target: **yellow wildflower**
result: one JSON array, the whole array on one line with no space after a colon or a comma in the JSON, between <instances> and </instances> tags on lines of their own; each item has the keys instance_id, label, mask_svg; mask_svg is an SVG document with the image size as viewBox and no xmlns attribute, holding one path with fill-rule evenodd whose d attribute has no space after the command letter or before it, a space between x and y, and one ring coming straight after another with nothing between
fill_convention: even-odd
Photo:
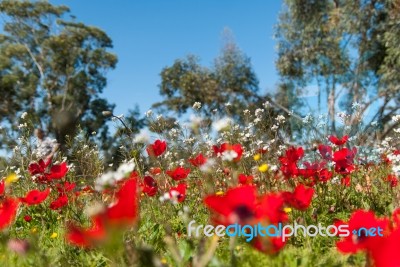
<instances>
[{"instance_id":1,"label":"yellow wildflower","mask_svg":"<svg viewBox=\"0 0 400 267\"><path fill-rule=\"evenodd\" d=\"M259 171L262 172L266 172L268 170L269 166L268 165L264 163L265 164L260 165L258 168Z\"/></svg>"},{"instance_id":2,"label":"yellow wildflower","mask_svg":"<svg viewBox=\"0 0 400 267\"><path fill-rule=\"evenodd\" d=\"M286 213L289 213L293 210L289 207L286 207L283 209Z\"/></svg>"},{"instance_id":3,"label":"yellow wildflower","mask_svg":"<svg viewBox=\"0 0 400 267\"><path fill-rule=\"evenodd\" d=\"M49 237L53 239L57 237L59 235L57 233L53 232L51 236Z\"/></svg>"},{"instance_id":4,"label":"yellow wildflower","mask_svg":"<svg viewBox=\"0 0 400 267\"><path fill-rule=\"evenodd\" d=\"M14 173L12 173L8 175L5 179L5 184L8 185L18 180L18 176Z\"/></svg>"}]
</instances>

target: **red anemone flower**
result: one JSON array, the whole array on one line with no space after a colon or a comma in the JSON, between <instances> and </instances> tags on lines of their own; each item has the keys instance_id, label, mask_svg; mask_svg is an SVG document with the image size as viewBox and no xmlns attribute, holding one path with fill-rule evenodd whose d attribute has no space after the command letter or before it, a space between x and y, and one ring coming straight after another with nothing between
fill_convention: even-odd
<instances>
[{"instance_id":1,"label":"red anemone flower","mask_svg":"<svg viewBox=\"0 0 400 267\"><path fill-rule=\"evenodd\" d=\"M388 175L386 179L386 181L390 183L391 187L396 187L398 184L398 180L396 176L392 174L390 175Z\"/></svg>"},{"instance_id":2,"label":"red anemone flower","mask_svg":"<svg viewBox=\"0 0 400 267\"><path fill-rule=\"evenodd\" d=\"M55 210L56 210L60 209L68 204L68 197L66 195L62 194L56 199L57 200L52 201L50 205L50 209Z\"/></svg>"},{"instance_id":3,"label":"red anemone flower","mask_svg":"<svg viewBox=\"0 0 400 267\"><path fill-rule=\"evenodd\" d=\"M351 184L351 180L350 176L346 175L348 176L346 176L341 179L341 184L347 187L349 187Z\"/></svg>"},{"instance_id":4,"label":"red anemone flower","mask_svg":"<svg viewBox=\"0 0 400 267\"><path fill-rule=\"evenodd\" d=\"M173 170L167 170L166 172L173 180L177 181L182 180L186 178L190 172L190 169L186 169L180 166L179 166Z\"/></svg>"},{"instance_id":5,"label":"red anemone flower","mask_svg":"<svg viewBox=\"0 0 400 267\"><path fill-rule=\"evenodd\" d=\"M62 164L57 164L53 165L50 169L50 172L46 174L46 176L48 179L49 180L56 179L60 179L64 177L68 171L67 163L65 162L60 163Z\"/></svg>"},{"instance_id":6,"label":"red anemone flower","mask_svg":"<svg viewBox=\"0 0 400 267\"><path fill-rule=\"evenodd\" d=\"M331 146L321 144L321 145L318 146L318 150L321 155L321 157L325 160L332 160L332 150Z\"/></svg>"},{"instance_id":7,"label":"red anemone flower","mask_svg":"<svg viewBox=\"0 0 400 267\"><path fill-rule=\"evenodd\" d=\"M76 184L74 183L65 182L64 184L57 184L56 186L59 193L64 193L73 191L73 190L76 186Z\"/></svg>"},{"instance_id":8,"label":"red anemone flower","mask_svg":"<svg viewBox=\"0 0 400 267\"><path fill-rule=\"evenodd\" d=\"M36 162L29 164L28 169L28 170L32 176L38 174L43 174L48 166L49 166L51 162L51 158L50 158L46 161L45 161L42 159L40 159L36 164Z\"/></svg>"},{"instance_id":9,"label":"red anemone flower","mask_svg":"<svg viewBox=\"0 0 400 267\"><path fill-rule=\"evenodd\" d=\"M306 188L302 183L295 188L294 192L284 192L283 195L284 198L286 203L290 206L298 210L304 211L305 210L310 206L314 193L314 189L312 188Z\"/></svg>"},{"instance_id":10,"label":"red anemone flower","mask_svg":"<svg viewBox=\"0 0 400 267\"><path fill-rule=\"evenodd\" d=\"M250 175L248 176L244 174L239 174L238 177L238 181L239 183L244 185L247 184L252 184L254 177Z\"/></svg>"},{"instance_id":11,"label":"red anemone flower","mask_svg":"<svg viewBox=\"0 0 400 267\"><path fill-rule=\"evenodd\" d=\"M152 144L148 145L147 149L146 149L149 156L158 157L164 153L167 147L167 145L165 141L157 140Z\"/></svg>"},{"instance_id":12,"label":"red anemone flower","mask_svg":"<svg viewBox=\"0 0 400 267\"><path fill-rule=\"evenodd\" d=\"M218 156L222 155L225 152L232 151L236 153L236 157L232 160L236 162L240 161L241 158L243 153L243 149L241 145L242 144L234 144L232 145L228 143L224 143L219 147L214 145L213 147L214 153Z\"/></svg>"},{"instance_id":13,"label":"red anemone flower","mask_svg":"<svg viewBox=\"0 0 400 267\"><path fill-rule=\"evenodd\" d=\"M172 199L176 199L176 201L180 203L184 201L186 196L186 191L187 185L184 183L180 183L178 186L170 188L169 193L169 194Z\"/></svg>"},{"instance_id":14,"label":"red anemone flower","mask_svg":"<svg viewBox=\"0 0 400 267\"><path fill-rule=\"evenodd\" d=\"M159 175L162 171L160 167L151 167L149 170L149 172L153 175Z\"/></svg>"},{"instance_id":15,"label":"red anemone flower","mask_svg":"<svg viewBox=\"0 0 400 267\"><path fill-rule=\"evenodd\" d=\"M145 176L143 180L143 182L141 186L142 188L142 192L148 195L149 196L154 196L157 192L158 188L157 183L153 177L149 176Z\"/></svg>"},{"instance_id":16,"label":"red anemone flower","mask_svg":"<svg viewBox=\"0 0 400 267\"><path fill-rule=\"evenodd\" d=\"M281 168L280 168L282 172L287 178L289 177L296 176L299 174L299 170L297 164L298 160L299 160L303 157L304 153L304 151L302 147L297 148L293 147L291 147L285 151L285 156L279 157L279 160L281 164Z\"/></svg>"},{"instance_id":17,"label":"red anemone flower","mask_svg":"<svg viewBox=\"0 0 400 267\"><path fill-rule=\"evenodd\" d=\"M190 158L189 161L193 166L198 167L199 167L206 163L207 159L208 158L204 157L202 153L200 153L194 158Z\"/></svg>"},{"instance_id":18,"label":"red anemone flower","mask_svg":"<svg viewBox=\"0 0 400 267\"><path fill-rule=\"evenodd\" d=\"M333 156L333 160L335 163L335 171L340 174L347 175L354 171L355 170L354 159L355 156L357 152L356 148L351 149L351 150L347 148L343 148L340 150L335 152Z\"/></svg>"},{"instance_id":19,"label":"red anemone flower","mask_svg":"<svg viewBox=\"0 0 400 267\"><path fill-rule=\"evenodd\" d=\"M39 204L46 200L50 192L50 188L45 189L47 190L41 191L37 190L37 189L29 191L24 198L20 198L22 202L28 205L28 206L35 205Z\"/></svg>"},{"instance_id":20,"label":"red anemone flower","mask_svg":"<svg viewBox=\"0 0 400 267\"><path fill-rule=\"evenodd\" d=\"M344 136L340 139L337 137L332 135L329 137L329 141L334 144L338 146L344 145L348 140L350 138L346 135Z\"/></svg>"}]
</instances>

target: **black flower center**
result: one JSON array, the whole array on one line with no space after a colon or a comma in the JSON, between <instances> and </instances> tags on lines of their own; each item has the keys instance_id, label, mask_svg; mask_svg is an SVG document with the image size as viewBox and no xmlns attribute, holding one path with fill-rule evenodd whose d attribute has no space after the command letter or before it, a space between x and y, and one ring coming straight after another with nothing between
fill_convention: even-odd
<instances>
[{"instance_id":1,"label":"black flower center","mask_svg":"<svg viewBox=\"0 0 400 267\"><path fill-rule=\"evenodd\" d=\"M253 217L254 215L253 211L247 206L245 205L238 205L234 210L235 214L239 217L239 220L243 221L249 219Z\"/></svg>"}]
</instances>

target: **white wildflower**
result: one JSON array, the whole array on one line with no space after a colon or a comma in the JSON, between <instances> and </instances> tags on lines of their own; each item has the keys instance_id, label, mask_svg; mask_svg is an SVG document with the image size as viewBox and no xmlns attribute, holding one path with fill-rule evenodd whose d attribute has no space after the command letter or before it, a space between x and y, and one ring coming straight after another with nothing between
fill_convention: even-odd
<instances>
[{"instance_id":1,"label":"white wildflower","mask_svg":"<svg viewBox=\"0 0 400 267\"><path fill-rule=\"evenodd\" d=\"M232 119L227 117L225 117L213 123L212 125L215 130L219 132L225 130L229 128L232 123Z\"/></svg>"},{"instance_id":2,"label":"white wildflower","mask_svg":"<svg viewBox=\"0 0 400 267\"><path fill-rule=\"evenodd\" d=\"M302 120L304 124L308 124L312 122L313 118L311 114L309 114L302 119Z\"/></svg>"},{"instance_id":3,"label":"white wildflower","mask_svg":"<svg viewBox=\"0 0 400 267\"><path fill-rule=\"evenodd\" d=\"M359 109L361 106L361 104L356 101L357 102L352 103L352 109L355 110Z\"/></svg>"},{"instance_id":4,"label":"white wildflower","mask_svg":"<svg viewBox=\"0 0 400 267\"><path fill-rule=\"evenodd\" d=\"M133 142L136 143L148 143L150 141L150 137L148 131L142 129L134 138Z\"/></svg>"},{"instance_id":5,"label":"white wildflower","mask_svg":"<svg viewBox=\"0 0 400 267\"><path fill-rule=\"evenodd\" d=\"M221 158L223 159L221 160L228 161L232 161L238 157L238 155L236 151L232 150L227 150L223 152Z\"/></svg>"},{"instance_id":6,"label":"white wildflower","mask_svg":"<svg viewBox=\"0 0 400 267\"><path fill-rule=\"evenodd\" d=\"M276 120L280 123L284 122L285 121L285 117L283 115L279 115L274 119Z\"/></svg>"},{"instance_id":7,"label":"white wildflower","mask_svg":"<svg viewBox=\"0 0 400 267\"><path fill-rule=\"evenodd\" d=\"M153 115L153 111L150 109L146 112L145 113L146 117L151 117Z\"/></svg>"},{"instance_id":8,"label":"white wildflower","mask_svg":"<svg viewBox=\"0 0 400 267\"><path fill-rule=\"evenodd\" d=\"M215 160L211 158L212 159L207 159L207 161L199 167L200 171L207 173L212 171L215 163Z\"/></svg>"},{"instance_id":9,"label":"white wildflower","mask_svg":"<svg viewBox=\"0 0 400 267\"><path fill-rule=\"evenodd\" d=\"M199 110L201 107L201 103L199 102L195 102L193 105L193 109L195 109Z\"/></svg>"},{"instance_id":10,"label":"white wildflower","mask_svg":"<svg viewBox=\"0 0 400 267\"><path fill-rule=\"evenodd\" d=\"M392 118L393 121L396 122L400 121L400 114L398 115L394 115Z\"/></svg>"},{"instance_id":11,"label":"white wildflower","mask_svg":"<svg viewBox=\"0 0 400 267\"><path fill-rule=\"evenodd\" d=\"M264 109L261 109L259 108L255 110L255 116L259 117L262 116L263 112L264 114Z\"/></svg>"},{"instance_id":12,"label":"white wildflower","mask_svg":"<svg viewBox=\"0 0 400 267\"><path fill-rule=\"evenodd\" d=\"M27 112L23 112L20 117L21 119L25 119L28 114Z\"/></svg>"}]
</instances>

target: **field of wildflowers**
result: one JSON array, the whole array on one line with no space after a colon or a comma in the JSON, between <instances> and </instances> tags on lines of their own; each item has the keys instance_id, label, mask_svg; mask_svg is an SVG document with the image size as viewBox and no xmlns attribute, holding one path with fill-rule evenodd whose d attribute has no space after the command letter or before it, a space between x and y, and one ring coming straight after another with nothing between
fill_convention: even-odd
<instances>
[{"instance_id":1,"label":"field of wildflowers","mask_svg":"<svg viewBox=\"0 0 400 267\"><path fill-rule=\"evenodd\" d=\"M176 120L172 129L165 131L162 116L148 111L146 115L150 128L129 139L132 146L120 148L126 158L120 166L103 167L102 156L97 147L89 142L86 136L81 135L69 142L68 158L57 150L57 143L50 139L30 137L34 130L29 121L20 127L19 146L15 147L9 165L1 170L0 195L0 266L400 266L400 197L398 187L398 178L400 174L400 151L397 146L399 140L394 137L366 142L361 127L349 124L343 114L341 136L332 135L323 118L309 116L300 122L305 134L296 144L284 136L291 114L272 116L270 104L266 103L254 112L243 110L247 121L240 125L228 117L220 118L216 112L211 119L199 116L202 103L194 103L191 118L181 122ZM308 236L298 234L283 241L279 236L257 235L248 242L244 236L195 235L188 233L188 224L192 221L204 225L294 225L346 225L350 235L341 236L337 234ZM381 234L359 233L359 228L382 228ZM396 121L400 119L398 115L392 118Z\"/></svg>"}]
</instances>

